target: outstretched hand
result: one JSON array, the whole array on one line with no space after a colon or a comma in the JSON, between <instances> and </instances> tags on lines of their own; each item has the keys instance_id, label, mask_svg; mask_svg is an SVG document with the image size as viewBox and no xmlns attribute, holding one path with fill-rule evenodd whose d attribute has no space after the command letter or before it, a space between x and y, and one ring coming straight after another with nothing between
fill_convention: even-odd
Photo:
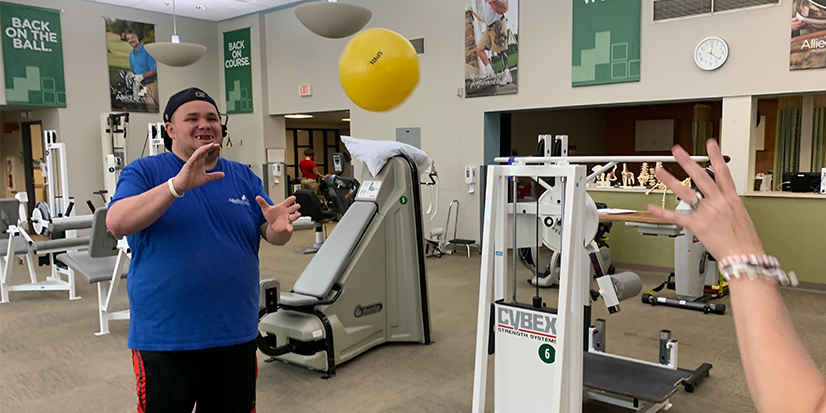
<instances>
[{"instance_id":1,"label":"outstretched hand","mask_svg":"<svg viewBox=\"0 0 826 413\"><path fill-rule=\"evenodd\" d=\"M687 152L679 146L675 146L672 150L673 155L695 183L702 195L702 199L697 203L693 213L687 214L666 210L649 204L648 210L655 216L690 229L717 260L734 255L764 254L763 246L755 230L752 222L736 190L735 185L716 140L708 140L707 149L711 163L715 173L716 182L708 175L702 167L692 160ZM682 185L676 178L662 168L657 168L655 176L687 203L691 203L697 196L695 191Z\"/></svg>"},{"instance_id":2,"label":"outstretched hand","mask_svg":"<svg viewBox=\"0 0 826 413\"><path fill-rule=\"evenodd\" d=\"M185 191L199 187L211 181L223 178L225 176L224 172L218 172L206 173L205 166L205 161L209 152L220 149L218 143L210 143L199 148L192 154L180 171L173 179L173 185L179 194L183 194Z\"/></svg>"},{"instance_id":3,"label":"outstretched hand","mask_svg":"<svg viewBox=\"0 0 826 413\"><path fill-rule=\"evenodd\" d=\"M279 203L274 205L269 205L267 201L261 196L257 196L256 200L261 208L264 216L267 221L267 225L278 237L290 236L293 230L293 222L301 217L301 213L297 211L301 208L299 204L295 203L295 197L291 196Z\"/></svg>"}]
</instances>

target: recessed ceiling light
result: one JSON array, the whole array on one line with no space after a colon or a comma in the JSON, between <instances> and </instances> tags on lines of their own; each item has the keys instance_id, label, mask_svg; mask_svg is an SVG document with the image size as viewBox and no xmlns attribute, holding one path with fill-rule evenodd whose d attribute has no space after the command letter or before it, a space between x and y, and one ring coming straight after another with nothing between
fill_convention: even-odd
<instances>
[{"instance_id":1,"label":"recessed ceiling light","mask_svg":"<svg viewBox=\"0 0 826 413\"><path fill-rule=\"evenodd\" d=\"M292 119L300 119L313 118L313 115L303 114L291 114L287 115L284 115L285 118Z\"/></svg>"},{"instance_id":2,"label":"recessed ceiling light","mask_svg":"<svg viewBox=\"0 0 826 413\"><path fill-rule=\"evenodd\" d=\"M341 121L345 122L349 122L352 120L349 118L344 118L342 119L341 120Z\"/></svg>"},{"instance_id":3,"label":"recessed ceiling light","mask_svg":"<svg viewBox=\"0 0 826 413\"><path fill-rule=\"evenodd\" d=\"M197 9L200 10L206 10L208 7L202 5L198 5L194 7Z\"/></svg>"}]
</instances>

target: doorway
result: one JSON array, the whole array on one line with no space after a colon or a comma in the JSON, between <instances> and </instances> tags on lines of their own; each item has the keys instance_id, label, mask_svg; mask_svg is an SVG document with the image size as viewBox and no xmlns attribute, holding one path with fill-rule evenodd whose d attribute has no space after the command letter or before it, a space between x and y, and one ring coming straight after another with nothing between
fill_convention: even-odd
<instances>
[{"instance_id":1,"label":"doorway","mask_svg":"<svg viewBox=\"0 0 826 413\"><path fill-rule=\"evenodd\" d=\"M45 164L45 155L42 128L41 121L34 121L32 122L23 122L22 127L24 166L24 174L26 190L29 200L27 208L30 217L35 205L39 202L47 202L45 178L40 164Z\"/></svg>"},{"instance_id":2,"label":"doorway","mask_svg":"<svg viewBox=\"0 0 826 413\"><path fill-rule=\"evenodd\" d=\"M298 184L301 176L299 164L305 157L304 152L307 148L314 152L314 160L321 175L336 173L333 166L333 154L337 152L346 153L346 148L340 137L350 135L350 127L349 110L337 110L339 111L319 112L284 115L286 136L285 143L285 172L291 184ZM344 172L340 175L347 177L352 177L350 161L343 165ZM293 189L290 185L290 194Z\"/></svg>"},{"instance_id":3,"label":"doorway","mask_svg":"<svg viewBox=\"0 0 826 413\"><path fill-rule=\"evenodd\" d=\"M340 133L338 129L295 129L287 128L287 138L292 144L292 150L287 153L287 168L291 177L300 177L299 162L304 159L304 150L311 149L314 153L314 161L317 163L318 171L324 174L331 173L332 155L337 152L341 152L342 144L340 138Z\"/></svg>"}]
</instances>

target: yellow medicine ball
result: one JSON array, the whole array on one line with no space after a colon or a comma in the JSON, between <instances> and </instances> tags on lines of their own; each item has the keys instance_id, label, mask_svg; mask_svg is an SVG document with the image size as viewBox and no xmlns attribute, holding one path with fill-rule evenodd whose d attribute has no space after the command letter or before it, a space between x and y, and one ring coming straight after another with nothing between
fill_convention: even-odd
<instances>
[{"instance_id":1,"label":"yellow medicine ball","mask_svg":"<svg viewBox=\"0 0 826 413\"><path fill-rule=\"evenodd\" d=\"M412 92L419 80L419 64L416 51L409 41L398 33L383 28L374 28L363 31L348 42L339 60L339 74L340 82L346 94L355 104L364 109L372 111L387 111L402 103Z\"/></svg>"}]
</instances>

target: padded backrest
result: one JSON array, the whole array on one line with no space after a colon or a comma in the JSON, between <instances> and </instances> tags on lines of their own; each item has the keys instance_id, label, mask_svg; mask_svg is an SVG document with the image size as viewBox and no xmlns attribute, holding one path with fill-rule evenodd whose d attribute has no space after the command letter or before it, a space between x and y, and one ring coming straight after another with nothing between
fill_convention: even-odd
<instances>
[{"instance_id":1,"label":"padded backrest","mask_svg":"<svg viewBox=\"0 0 826 413\"><path fill-rule=\"evenodd\" d=\"M322 220L323 216L320 202L317 195L312 190L297 190L294 194L296 198L296 201L301 207L299 211L301 215L310 217L312 220L317 222Z\"/></svg>"},{"instance_id":2,"label":"padded backrest","mask_svg":"<svg viewBox=\"0 0 826 413\"><path fill-rule=\"evenodd\" d=\"M19 214L20 201L14 198L5 198L0 200L0 233L0 239L6 239L10 236L4 231L11 225L17 225Z\"/></svg>"},{"instance_id":3,"label":"padded backrest","mask_svg":"<svg viewBox=\"0 0 826 413\"><path fill-rule=\"evenodd\" d=\"M312 296L322 299L327 296L331 289L342 273L349 262L349 258L377 211L377 205L371 202L355 202L336 226L294 285L293 290L296 293Z\"/></svg>"},{"instance_id":4,"label":"padded backrest","mask_svg":"<svg viewBox=\"0 0 826 413\"><path fill-rule=\"evenodd\" d=\"M118 254L117 247L118 240L110 233L106 227L106 223L107 207L100 207L95 210L92 226L92 232L89 244L89 257L96 258L114 256Z\"/></svg>"}]
</instances>

